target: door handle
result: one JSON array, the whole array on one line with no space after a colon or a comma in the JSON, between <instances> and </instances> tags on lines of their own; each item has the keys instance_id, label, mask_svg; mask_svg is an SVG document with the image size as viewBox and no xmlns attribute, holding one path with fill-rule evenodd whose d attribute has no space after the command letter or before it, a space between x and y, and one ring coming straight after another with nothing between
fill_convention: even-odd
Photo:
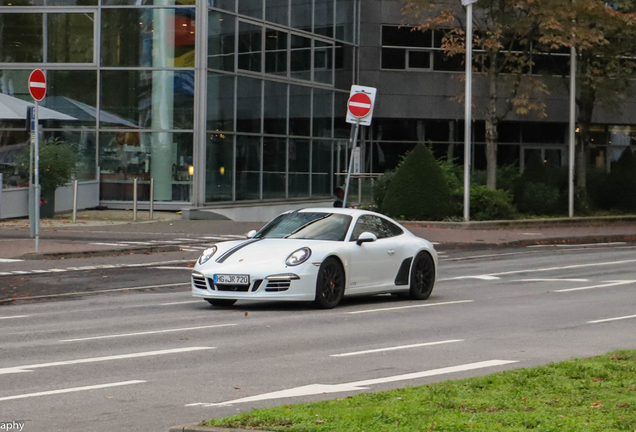
<instances>
[{"instance_id":1,"label":"door handle","mask_svg":"<svg viewBox=\"0 0 636 432\"><path fill-rule=\"evenodd\" d=\"M393 255L395 254L395 250L392 249L387 251L388 255Z\"/></svg>"}]
</instances>

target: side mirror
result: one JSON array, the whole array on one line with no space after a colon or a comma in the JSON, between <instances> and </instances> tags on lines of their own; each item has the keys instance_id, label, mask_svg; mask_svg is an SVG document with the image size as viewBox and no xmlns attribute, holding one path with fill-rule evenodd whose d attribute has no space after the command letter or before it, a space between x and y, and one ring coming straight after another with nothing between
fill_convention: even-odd
<instances>
[{"instance_id":1,"label":"side mirror","mask_svg":"<svg viewBox=\"0 0 636 432\"><path fill-rule=\"evenodd\" d=\"M247 238L250 239L254 238L256 236L257 232L256 230L250 230L246 235Z\"/></svg>"},{"instance_id":2,"label":"side mirror","mask_svg":"<svg viewBox=\"0 0 636 432\"><path fill-rule=\"evenodd\" d=\"M374 234L370 232L365 232L361 233L356 242L359 247L363 243L375 242L377 240L377 236Z\"/></svg>"}]
</instances>

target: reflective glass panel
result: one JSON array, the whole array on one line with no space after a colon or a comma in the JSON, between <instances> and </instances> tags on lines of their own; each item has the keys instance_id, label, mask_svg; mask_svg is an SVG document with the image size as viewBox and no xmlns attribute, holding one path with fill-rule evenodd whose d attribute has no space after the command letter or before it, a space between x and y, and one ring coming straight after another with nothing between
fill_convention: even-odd
<instances>
[{"instance_id":1,"label":"reflective glass panel","mask_svg":"<svg viewBox=\"0 0 636 432\"><path fill-rule=\"evenodd\" d=\"M180 133L162 132L150 133L130 131L128 132L104 132L100 134L99 163L101 176L100 187L100 196L101 200L130 201L133 197L133 182L135 178L139 180L138 199L145 202L149 199L150 179L154 177L154 200L159 201L189 201L192 184L192 177L189 173L189 168L192 164L193 133Z\"/></svg>"},{"instance_id":2,"label":"reflective glass panel","mask_svg":"<svg viewBox=\"0 0 636 432\"><path fill-rule=\"evenodd\" d=\"M334 137L339 138L349 138L350 136L351 125L346 122L347 108L347 104L349 97L349 93L335 92L334 97Z\"/></svg>"},{"instance_id":3,"label":"reflective glass panel","mask_svg":"<svg viewBox=\"0 0 636 432\"><path fill-rule=\"evenodd\" d=\"M24 121L14 121L9 125L8 122L0 122L2 126L11 126L16 128L16 130L5 130L1 129L0 150L0 171L3 175L1 188L28 187L28 175L22 174L18 171L16 158L23 158L27 160L29 156L25 153L29 151L29 132L24 130Z\"/></svg>"},{"instance_id":4,"label":"reflective glass panel","mask_svg":"<svg viewBox=\"0 0 636 432\"><path fill-rule=\"evenodd\" d=\"M77 157L76 170L74 178L78 180L95 180L97 175L96 150L96 131L76 131L64 130L66 131L44 132L43 136L44 140L51 139L56 139L60 142L69 144L72 148Z\"/></svg>"},{"instance_id":5,"label":"reflective glass panel","mask_svg":"<svg viewBox=\"0 0 636 432\"><path fill-rule=\"evenodd\" d=\"M23 62L43 62L43 14L3 13L0 16L0 62L8 62L12 63Z\"/></svg>"},{"instance_id":6,"label":"reflective glass panel","mask_svg":"<svg viewBox=\"0 0 636 432\"><path fill-rule=\"evenodd\" d=\"M208 93L207 104L207 129L210 131L234 131L234 102L235 76L219 74L209 72L207 89Z\"/></svg>"},{"instance_id":7,"label":"reflective glass panel","mask_svg":"<svg viewBox=\"0 0 636 432\"><path fill-rule=\"evenodd\" d=\"M329 37L333 37L334 21L334 0L315 0L314 27L314 33Z\"/></svg>"},{"instance_id":8,"label":"reflective glass panel","mask_svg":"<svg viewBox=\"0 0 636 432\"><path fill-rule=\"evenodd\" d=\"M311 88L302 86L290 85L290 104L289 127L289 135L310 136L311 128Z\"/></svg>"},{"instance_id":9,"label":"reflective glass panel","mask_svg":"<svg viewBox=\"0 0 636 432\"><path fill-rule=\"evenodd\" d=\"M210 7L214 7L234 12L235 10L235 6L236 0L208 0L208 4Z\"/></svg>"},{"instance_id":10,"label":"reflective glass panel","mask_svg":"<svg viewBox=\"0 0 636 432\"><path fill-rule=\"evenodd\" d=\"M161 8L151 9L102 9L102 43L101 62L105 66L183 67L194 67L195 32L196 28L194 8Z\"/></svg>"},{"instance_id":11,"label":"reflective glass panel","mask_svg":"<svg viewBox=\"0 0 636 432\"><path fill-rule=\"evenodd\" d=\"M311 39L302 36L292 35L291 38L291 50L290 57L291 55L290 74L292 78L310 80L311 78Z\"/></svg>"},{"instance_id":12,"label":"reflective glass panel","mask_svg":"<svg viewBox=\"0 0 636 432\"><path fill-rule=\"evenodd\" d=\"M235 71L235 17L231 15L215 11L209 11L208 34L208 68L217 69L227 71Z\"/></svg>"},{"instance_id":13,"label":"reflective glass panel","mask_svg":"<svg viewBox=\"0 0 636 432\"><path fill-rule=\"evenodd\" d=\"M333 84L333 44L331 44L316 40L315 42L314 57L314 80L318 82L329 84Z\"/></svg>"},{"instance_id":14,"label":"reflective glass panel","mask_svg":"<svg viewBox=\"0 0 636 432\"><path fill-rule=\"evenodd\" d=\"M349 90L353 82L354 53L354 49L352 45L337 43L335 51L335 87L339 89Z\"/></svg>"},{"instance_id":15,"label":"reflective glass panel","mask_svg":"<svg viewBox=\"0 0 636 432\"><path fill-rule=\"evenodd\" d=\"M257 137L243 136L237 136L236 153L236 200L251 200L260 199L260 180L261 160L262 156L261 151L261 138Z\"/></svg>"},{"instance_id":16,"label":"reflective glass panel","mask_svg":"<svg viewBox=\"0 0 636 432\"><path fill-rule=\"evenodd\" d=\"M286 198L286 166L287 144L287 139L283 138L273 138L265 137L263 147L263 199L274 198Z\"/></svg>"},{"instance_id":17,"label":"reflective glass panel","mask_svg":"<svg viewBox=\"0 0 636 432\"><path fill-rule=\"evenodd\" d=\"M312 195L332 195L331 177L332 167L332 141L314 140L312 144Z\"/></svg>"},{"instance_id":18,"label":"reflective glass panel","mask_svg":"<svg viewBox=\"0 0 636 432\"><path fill-rule=\"evenodd\" d=\"M238 13L252 17L262 19L262 8L263 0L239 0L238 5Z\"/></svg>"},{"instance_id":19,"label":"reflective glass panel","mask_svg":"<svg viewBox=\"0 0 636 432\"><path fill-rule=\"evenodd\" d=\"M291 0L291 27L310 32L312 31L312 0Z\"/></svg>"},{"instance_id":20,"label":"reflective glass panel","mask_svg":"<svg viewBox=\"0 0 636 432\"><path fill-rule=\"evenodd\" d=\"M289 17L289 0L266 0L265 20L286 26L288 25Z\"/></svg>"},{"instance_id":21,"label":"reflective glass panel","mask_svg":"<svg viewBox=\"0 0 636 432\"><path fill-rule=\"evenodd\" d=\"M266 102L264 106L265 113L264 116L264 132L267 134L274 134L283 135L287 133L287 91L288 85L284 83L269 81L265 81L265 98Z\"/></svg>"},{"instance_id":22,"label":"reflective glass panel","mask_svg":"<svg viewBox=\"0 0 636 432\"><path fill-rule=\"evenodd\" d=\"M238 49L239 53L238 62L238 68L240 69L258 72L261 72L262 42L262 26L251 24L240 21L239 24L239 34Z\"/></svg>"},{"instance_id":23,"label":"reflective glass panel","mask_svg":"<svg viewBox=\"0 0 636 432\"><path fill-rule=\"evenodd\" d=\"M336 38L344 41L353 43L354 41L354 0L336 0Z\"/></svg>"},{"instance_id":24,"label":"reflective glass panel","mask_svg":"<svg viewBox=\"0 0 636 432\"><path fill-rule=\"evenodd\" d=\"M261 133L261 118L262 96L261 89L262 81L258 79L247 78L243 77L237 77L237 131L244 132Z\"/></svg>"},{"instance_id":25,"label":"reflective glass panel","mask_svg":"<svg viewBox=\"0 0 636 432\"><path fill-rule=\"evenodd\" d=\"M134 128L139 127L157 129L192 129L193 125L194 81L194 71L141 71L131 70L123 71L103 70L101 74L101 102L100 123L103 128Z\"/></svg>"},{"instance_id":26,"label":"reflective glass panel","mask_svg":"<svg viewBox=\"0 0 636 432\"><path fill-rule=\"evenodd\" d=\"M285 76L287 75L287 57L288 33L271 29L267 29L266 32L265 47L266 51L265 68L265 72Z\"/></svg>"},{"instance_id":27,"label":"reflective glass panel","mask_svg":"<svg viewBox=\"0 0 636 432\"><path fill-rule=\"evenodd\" d=\"M94 14L72 13L51 13L47 15L47 56L46 61L53 63L93 63L94 29Z\"/></svg>"},{"instance_id":28,"label":"reflective glass panel","mask_svg":"<svg viewBox=\"0 0 636 432\"><path fill-rule=\"evenodd\" d=\"M322 137L332 137L333 99L333 92L329 90L314 89L313 108L313 136Z\"/></svg>"},{"instance_id":29,"label":"reflective glass panel","mask_svg":"<svg viewBox=\"0 0 636 432\"><path fill-rule=\"evenodd\" d=\"M218 134L208 134L208 138L206 146L206 202L221 201L231 201L233 198L232 194L233 176L234 154L234 139L233 135Z\"/></svg>"},{"instance_id":30,"label":"reflective glass panel","mask_svg":"<svg viewBox=\"0 0 636 432\"><path fill-rule=\"evenodd\" d=\"M290 141L288 156L289 170L289 197L309 196L309 181L310 159L310 140L292 139Z\"/></svg>"},{"instance_id":31,"label":"reflective glass panel","mask_svg":"<svg viewBox=\"0 0 636 432\"><path fill-rule=\"evenodd\" d=\"M184 5L188 5L195 6L196 0L102 0L102 5L130 5L137 6L141 5L148 6L163 6Z\"/></svg>"},{"instance_id":32,"label":"reflective glass panel","mask_svg":"<svg viewBox=\"0 0 636 432\"><path fill-rule=\"evenodd\" d=\"M98 4L98 0L0 0L0 6L76 6L83 6L96 5Z\"/></svg>"},{"instance_id":33,"label":"reflective glass panel","mask_svg":"<svg viewBox=\"0 0 636 432\"><path fill-rule=\"evenodd\" d=\"M63 126L74 128L86 127L95 129L97 122L97 71L59 70L50 70L46 72L47 78L47 94L40 105L71 117L71 119L60 121L43 121L44 127L58 128Z\"/></svg>"}]
</instances>

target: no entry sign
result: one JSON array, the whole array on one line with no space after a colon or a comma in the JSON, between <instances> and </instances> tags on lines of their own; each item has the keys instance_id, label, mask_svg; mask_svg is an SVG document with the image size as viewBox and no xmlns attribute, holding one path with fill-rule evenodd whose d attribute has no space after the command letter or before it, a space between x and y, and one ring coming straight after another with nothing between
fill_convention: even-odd
<instances>
[{"instance_id":1,"label":"no entry sign","mask_svg":"<svg viewBox=\"0 0 636 432\"><path fill-rule=\"evenodd\" d=\"M354 85L351 89L350 97L347 104L347 115L346 122L354 124L359 121L359 125L369 126L371 123L377 88L367 87Z\"/></svg>"},{"instance_id":2,"label":"no entry sign","mask_svg":"<svg viewBox=\"0 0 636 432\"><path fill-rule=\"evenodd\" d=\"M31 96L37 101L41 101L44 97L46 93L46 78L44 74L41 70L37 69L31 73L28 81L28 85Z\"/></svg>"}]
</instances>

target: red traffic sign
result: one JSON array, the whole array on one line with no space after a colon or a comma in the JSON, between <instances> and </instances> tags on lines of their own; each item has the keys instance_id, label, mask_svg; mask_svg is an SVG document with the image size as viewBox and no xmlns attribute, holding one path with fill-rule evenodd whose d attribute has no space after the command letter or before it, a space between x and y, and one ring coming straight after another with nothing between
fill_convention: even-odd
<instances>
[{"instance_id":1,"label":"red traffic sign","mask_svg":"<svg viewBox=\"0 0 636 432\"><path fill-rule=\"evenodd\" d=\"M37 69L31 73L28 82L28 86L31 96L37 101L41 101L45 97L46 91L46 78L44 74L41 70Z\"/></svg>"},{"instance_id":2,"label":"red traffic sign","mask_svg":"<svg viewBox=\"0 0 636 432\"><path fill-rule=\"evenodd\" d=\"M373 106L371 98L365 93L359 92L361 93L356 93L351 96L348 102L348 109L351 115L357 118L361 118L369 115L371 111Z\"/></svg>"}]
</instances>

